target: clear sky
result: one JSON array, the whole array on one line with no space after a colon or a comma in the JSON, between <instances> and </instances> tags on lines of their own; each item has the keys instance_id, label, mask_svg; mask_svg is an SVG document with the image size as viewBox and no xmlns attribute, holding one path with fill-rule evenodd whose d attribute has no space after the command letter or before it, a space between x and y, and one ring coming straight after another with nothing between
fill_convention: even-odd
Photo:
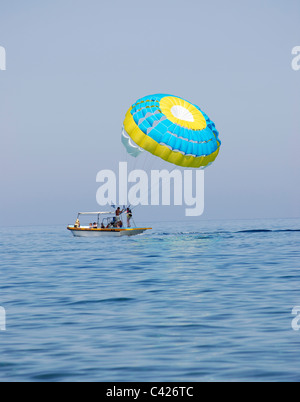
<instances>
[{"instance_id":1,"label":"clear sky","mask_svg":"<svg viewBox=\"0 0 300 402\"><path fill-rule=\"evenodd\" d=\"M26 1L0 1L0 45L6 49L6 71L0 71L0 226L51 223L71 223L79 210L96 210L97 172L103 169L113 169L125 156L120 141L120 132L125 113L135 100L148 94L167 93L182 97L200 106L215 123L222 141L221 151L215 163L205 170L205 212L199 220L214 218L279 218L300 216L300 157L300 72L291 68L293 47L300 46L300 0L205 1L201 0L127 0L78 0ZM139 209L140 218L146 211L148 219L171 219L175 210L166 207ZM184 207L175 207L177 219L184 219Z\"/></svg>"}]
</instances>

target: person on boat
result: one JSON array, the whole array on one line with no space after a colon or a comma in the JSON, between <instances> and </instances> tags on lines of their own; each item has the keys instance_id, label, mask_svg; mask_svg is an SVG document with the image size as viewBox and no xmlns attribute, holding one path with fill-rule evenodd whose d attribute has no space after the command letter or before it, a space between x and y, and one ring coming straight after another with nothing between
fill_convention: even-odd
<instances>
[{"instance_id":1,"label":"person on boat","mask_svg":"<svg viewBox=\"0 0 300 402\"><path fill-rule=\"evenodd\" d=\"M131 228L129 227L131 227L130 222L130 221L132 217L132 212L130 208L128 207L126 211L127 217L127 227Z\"/></svg>"},{"instance_id":2,"label":"person on boat","mask_svg":"<svg viewBox=\"0 0 300 402\"><path fill-rule=\"evenodd\" d=\"M101 225L101 229L104 229L105 227L102 221Z\"/></svg>"},{"instance_id":3,"label":"person on boat","mask_svg":"<svg viewBox=\"0 0 300 402\"><path fill-rule=\"evenodd\" d=\"M91 222L89 225L90 230L91 229L92 229L93 226Z\"/></svg>"},{"instance_id":4,"label":"person on boat","mask_svg":"<svg viewBox=\"0 0 300 402\"><path fill-rule=\"evenodd\" d=\"M120 217L120 216L123 212L125 210L121 210L120 207L118 207L115 212L117 218ZM118 220L121 218L117 219Z\"/></svg>"},{"instance_id":5,"label":"person on boat","mask_svg":"<svg viewBox=\"0 0 300 402\"><path fill-rule=\"evenodd\" d=\"M93 228L97 229L97 227L98 227L96 222L93 223Z\"/></svg>"},{"instance_id":6,"label":"person on boat","mask_svg":"<svg viewBox=\"0 0 300 402\"><path fill-rule=\"evenodd\" d=\"M80 226L80 222L78 218L77 218L74 226L75 228L79 228Z\"/></svg>"}]
</instances>

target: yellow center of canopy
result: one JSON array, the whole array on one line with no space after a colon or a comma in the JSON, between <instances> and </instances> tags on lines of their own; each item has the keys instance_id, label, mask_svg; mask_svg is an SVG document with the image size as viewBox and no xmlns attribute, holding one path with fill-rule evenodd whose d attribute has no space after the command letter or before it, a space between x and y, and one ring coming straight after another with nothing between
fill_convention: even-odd
<instances>
[{"instance_id":1,"label":"yellow center of canopy","mask_svg":"<svg viewBox=\"0 0 300 402\"><path fill-rule=\"evenodd\" d=\"M160 102L160 108L163 114L172 122L186 128L194 130L202 130L206 128L207 124L204 116L195 106L188 102L180 98L170 96L162 98Z\"/></svg>"}]
</instances>

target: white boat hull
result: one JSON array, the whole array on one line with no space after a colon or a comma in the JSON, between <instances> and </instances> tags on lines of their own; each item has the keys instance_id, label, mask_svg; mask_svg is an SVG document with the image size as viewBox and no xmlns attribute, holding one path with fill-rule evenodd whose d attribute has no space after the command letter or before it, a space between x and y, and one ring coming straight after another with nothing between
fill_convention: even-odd
<instances>
[{"instance_id":1,"label":"white boat hull","mask_svg":"<svg viewBox=\"0 0 300 402\"><path fill-rule=\"evenodd\" d=\"M97 237L104 236L108 237L109 236L114 237L127 236L131 236L138 235L143 233L147 230L149 230L152 228L126 228L122 229L122 228L100 229L78 228L76 228L68 226L67 229L70 230L75 237Z\"/></svg>"}]
</instances>

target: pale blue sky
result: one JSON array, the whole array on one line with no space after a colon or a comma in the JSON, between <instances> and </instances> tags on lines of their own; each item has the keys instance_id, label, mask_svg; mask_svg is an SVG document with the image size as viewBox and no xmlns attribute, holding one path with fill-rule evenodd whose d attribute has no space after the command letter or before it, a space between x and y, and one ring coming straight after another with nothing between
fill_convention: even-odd
<instances>
[{"instance_id":1,"label":"pale blue sky","mask_svg":"<svg viewBox=\"0 0 300 402\"><path fill-rule=\"evenodd\" d=\"M108 1L84 0L20 1L1 1L0 12L0 45L5 47L7 54L7 71L0 71L0 125L1 147L0 172L1 193L0 226L14 224L70 223L77 211L98 209L96 202L96 175L99 170L113 168L125 158L120 141L120 131L125 112L137 98L154 93L170 93L187 99L201 107L217 125L222 143L220 154L214 165L205 170L205 212L200 219L300 217L299 153L300 115L300 72L291 69L292 48L300 45L300 2L296 0L209 1L195 0ZM184 219L184 207L169 210L165 207L146 210L148 220L171 219L175 211L177 219ZM137 213L141 220L145 211L140 208Z\"/></svg>"}]
</instances>

